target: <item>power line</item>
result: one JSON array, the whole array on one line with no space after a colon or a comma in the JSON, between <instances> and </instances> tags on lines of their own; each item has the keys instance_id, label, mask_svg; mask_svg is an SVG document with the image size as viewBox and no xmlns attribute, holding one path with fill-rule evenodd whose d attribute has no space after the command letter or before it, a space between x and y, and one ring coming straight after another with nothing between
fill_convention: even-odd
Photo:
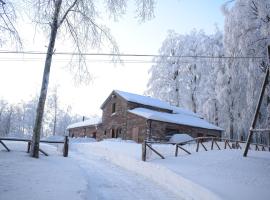
<instances>
[{"instance_id":1,"label":"power line","mask_svg":"<svg viewBox=\"0 0 270 200\"><path fill-rule=\"evenodd\" d=\"M70 52L54 52L54 55L65 55L76 56L80 55L87 56L105 56L124 57L149 57L172 58L198 58L209 59L213 58L222 59L262 59L265 57L257 56L218 56L198 55L168 55L148 54L129 54L119 53L121 54L113 53L90 53L84 52L86 53ZM14 51L4 50L0 50L0 54L17 54L36 55L44 55L48 54L46 52L36 51Z\"/></svg>"},{"instance_id":2,"label":"power line","mask_svg":"<svg viewBox=\"0 0 270 200\"><path fill-rule=\"evenodd\" d=\"M214 59L207 61L199 59L194 60L190 61L186 60L177 62L173 62L169 60L159 60L149 59L151 60L143 59L127 59L115 60L117 61L110 59L96 59L90 58L92 59L86 58L85 61L91 63L114 63L114 64L118 63L127 64L138 63L143 63L148 64L146 63L154 64L158 64L167 63L172 65L175 64L188 64L192 62L193 63L203 63L207 62L214 63L219 63L222 61L215 59ZM16 57L17 58L5 57L0 57L0 62L37 62L44 61L44 58L40 57L29 57L23 58L25 57L20 58ZM67 58L57 58L57 57L53 59L56 62L69 62L71 61L75 62L79 62L80 60L75 58L71 59ZM222 62L225 62L226 60L225 61L223 60ZM260 61L258 60L257 60L258 62Z\"/></svg>"}]
</instances>

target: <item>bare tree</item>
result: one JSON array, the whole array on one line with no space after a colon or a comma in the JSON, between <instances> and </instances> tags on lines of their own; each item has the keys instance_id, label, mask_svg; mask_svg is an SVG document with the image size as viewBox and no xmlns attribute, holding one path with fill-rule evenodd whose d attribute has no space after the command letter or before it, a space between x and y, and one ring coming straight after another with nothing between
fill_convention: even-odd
<instances>
[{"instance_id":1,"label":"bare tree","mask_svg":"<svg viewBox=\"0 0 270 200\"><path fill-rule=\"evenodd\" d=\"M52 135L56 135L56 131L58 124L58 118L60 110L59 105L59 98L58 89L58 85L57 85L55 86L54 86L51 93L47 99L47 104L44 106L48 108L47 109L45 108L46 111L49 115L50 127L52 130Z\"/></svg>"},{"instance_id":2,"label":"bare tree","mask_svg":"<svg viewBox=\"0 0 270 200\"><path fill-rule=\"evenodd\" d=\"M6 42L8 39L11 43L14 42L20 47L22 46L22 43L18 32L14 25L16 21L17 17L14 6L12 0L0 0L0 33L2 33L0 39L0 46Z\"/></svg>"},{"instance_id":3,"label":"bare tree","mask_svg":"<svg viewBox=\"0 0 270 200\"><path fill-rule=\"evenodd\" d=\"M98 12L97 9L96 1L90 0L64 0L66 1L58 0L33 0L32 3L34 9L36 9L35 14L35 21L44 28L50 31L49 41L45 63L42 82L35 123L32 140L31 152L31 156L38 158L39 154L39 145L42 121L49 82L50 71L56 38L60 32L68 36L74 43L79 62L77 64L75 69L78 77L89 76L85 61L82 52L86 50L88 46L93 47L99 47L103 44L104 40L111 45L111 49L114 53L118 53L118 49L115 41L111 35L109 29L105 26L97 23ZM138 7L137 13L141 20L143 21L153 16L153 11L155 0L136 0ZM108 12L116 18L125 13L127 0L106 0L106 7Z\"/></svg>"}]
</instances>

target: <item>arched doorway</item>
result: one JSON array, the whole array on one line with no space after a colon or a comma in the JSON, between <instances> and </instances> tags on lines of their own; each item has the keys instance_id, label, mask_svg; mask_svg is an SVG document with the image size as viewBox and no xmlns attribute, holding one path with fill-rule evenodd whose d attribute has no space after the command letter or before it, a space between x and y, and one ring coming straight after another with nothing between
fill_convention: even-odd
<instances>
[{"instance_id":1,"label":"arched doorway","mask_svg":"<svg viewBox=\"0 0 270 200\"><path fill-rule=\"evenodd\" d=\"M111 131L112 138L116 138L115 130L113 128Z\"/></svg>"},{"instance_id":2,"label":"arched doorway","mask_svg":"<svg viewBox=\"0 0 270 200\"><path fill-rule=\"evenodd\" d=\"M116 131L116 138L123 136L120 134L122 134L122 130L121 127L118 127Z\"/></svg>"}]
</instances>

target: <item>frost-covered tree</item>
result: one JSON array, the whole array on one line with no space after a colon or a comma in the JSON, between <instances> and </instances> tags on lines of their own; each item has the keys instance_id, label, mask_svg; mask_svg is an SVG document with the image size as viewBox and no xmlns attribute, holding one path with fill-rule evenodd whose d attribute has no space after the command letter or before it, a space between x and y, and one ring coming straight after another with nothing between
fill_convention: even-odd
<instances>
[{"instance_id":1,"label":"frost-covered tree","mask_svg":"<svg viewBox=\"0 0 270 200\"><path fill-rule=\"evenodd\" d=\"M58 86L55 86L53 89L52 93L49 96L47 100L47 105L46 113L51 116L50 117L49 122L50 120L50 125L49 125L52 130L52 135L56 135L56 128L58 124L58 114L60 109L59 106L59 101Z\"/></svg>"},{"instance_id":2,"label":"frost-covered tree","mask_svg":"<svg viewBox=\"0 0 270 200\"><path fill-rule=\"evenodd\" d=\"M220 94L221 98L219 99L226 99L225 101L221 102L224 108L223 112L228 113L227 118L223 118L223 122L228 121L226 129L230 133L230 137L237 138L242 137L240 136L246 137L253 115L258 98L258 96L264 74L265 67L267 62L267 51L266 47L270 40L270 2L267 0L235 0L232 5L230 4L225 4L223 8L225 16L224 39L225 55L231 57L262 57L262 59L254 58L246 59L248 58L229 59L226 63L225 74L224 78L227 83L226 88L226 92ZM269 96L265 98L260 116L264 116L266 113L266 108L269 107ZM261 117L261 122L259 125L265 124L266 117Z\"/></svg>"},{"instance_id":3,"label":"frost-covered tree","mask_svg":"<svg viewBox=\"0 0 270 200\"><path fill-rule=\"evenodd\" d=\"M270 43L270 4L269 0L234 0L224 4L223 9L225 17L224 36L223 45L222 42L222 34L219 33L208 36L198 33L185 36L174 34L170 34L163 44L159 53L169 55L184 55L225 56L221 59L210 59L167 57L156 58L157 64L152 67L150 71L151 75L148 92L152 95L172 103L173 104L182 106L198 112L212 122L224 128L226 137L237 139L245 139L248 132L258 99L260 89L263 79L265 70L268 63L267 56L267 47ZM259 115L259 121L256 127L263 128L269 128L270 120L270 91L268 86ZM165 87L160 91L161 86Z\"/></svg>"},{"instance_id":4,"label":"frost-covered tree","mask_svg":"<svg viewBox=\"0 0 270 200\"><path fill-rule=\"evenodd\" d=\"M16 1L14 0L0 0L0 31L1 35L0 40L0 46L1 46L8 43L11 44L17 44L17 47L21 47L22 45L21 39L17 30L15 26L17 18L16 8Z\"/></svg>"},{"instance_id":5,"label":"frost-covered tree","mask_svg":"<svg viewBox=\"0 0 270 200\"><path fill-rule=\"evenodd\" d=\"M5 136L10 132L11 125L11 121L13 113L13 106L9 105L6 101L2 100L0 102L0 135Z\"/></svg>"},{"instance_id":6,"label":"frost-covered tree","mask_svg":"<svg viewBox=\"0 0 270 200\"><path fill-rule=\"evenodd\" d=\"M17 137L27 137L27 138L31 137L35 121L36 109L38 99L36 95L34 98L29 101L25 102L21 102L17 104L11 104L4 100L0 98L0 136ZM41 135L44 136L48 136L53 135L55 129L56 135L63 135L66 133L66 129L69 124L77 122L81 120L82 116L72 114L71 112L72 108L69 106L66 108L62 107L59 102L56 115L57 121L55 128L54 125L54 108L46 105L45 110L45 114L43 119L43 123Z\"/></svg>"},{"instance_id":7,"label":"frost-covered tree","mask_svg":"<svg viewBox=\"0 0 270 200\"><path fill-rule=\"evenodd\" d=\"M223 54L222 34L218 29L213 35L208 35L201 31L194 30L189 34L185 35L177 34L171 30L168 35L168 36L163 43L159 53L162 55L169 55L155 58L156 63L150 70L150 79L148 83L148 89L147 93L153 96L169 102L174 105L184 107L199 113L214 123L218 124L218 105L216 96L217 74L221 72L223 65L219 58L211 58L222 56ZM210 58L200 58L201 54Z\"/></svg>"}]
</instances>

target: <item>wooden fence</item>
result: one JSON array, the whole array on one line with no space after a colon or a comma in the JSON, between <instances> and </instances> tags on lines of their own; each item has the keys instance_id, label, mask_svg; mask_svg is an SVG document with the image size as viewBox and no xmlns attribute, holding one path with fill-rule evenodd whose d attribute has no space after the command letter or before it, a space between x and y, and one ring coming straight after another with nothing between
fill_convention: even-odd
<instances>
[{"instance_id":1,"label":"wooden fence","mask_svg":"<svg viewBox=\"0 0 270 200\"><path fill-rule=\"evenodd\" d=\"M148 148L160 157L160 158L165 159L165 156L161 154L158 150L153 147L152 144L158 144L175 145L175 152L174 154L176 158L178 155L179 150L181 150L188 154L191 154L191 152L187 150L184 146L184 145L192 143L196 143L196 152L198 152L201 146L205 151L212 150L214 150L214 146L216 146L218 150L222 150L222 143L224 143L223 148L226 149L242 149L241 145L239 144L244 144L247 142L245 141L233 140L229 139L214 137L197 137L199 138L194 138L194 139L179 143L166 142L148 141L144 141L142 145L142 160L146 162L146 154L147 148ZM251 145L255 147L254 151L270 151L270 147L262 144L252 143ZM211 142L211 147L207 149L206 142Z\"/></svg>"},{"instance_id":2,"label":"wooden fence","mask_svg":"<svg viewBox=\"0 0 270 200\"><path fill-rule=\"evenodd\" d=\"M27 153L31 152L30 151L31 143L32 142L30 139L14 138L7 138L3 137L2 139L0 136L0 143L9 153L10 149L7 146L3 141L16 141L27 142ZM44 143L57 144L63 144L63 155L64 157L68 157L69 141L68 136L65 136L63 141L54 141L44 140L40 140L40 143ZM39 151L45 155L46 156L50 155L44 151L40 148L39 147Z\"/></svg>"}]
</instances>

